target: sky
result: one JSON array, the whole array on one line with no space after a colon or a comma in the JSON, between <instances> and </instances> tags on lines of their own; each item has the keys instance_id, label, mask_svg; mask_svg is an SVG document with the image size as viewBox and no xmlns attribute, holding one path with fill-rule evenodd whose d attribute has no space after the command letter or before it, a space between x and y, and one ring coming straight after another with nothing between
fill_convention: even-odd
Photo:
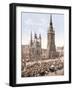
<instances>
[{"instance_id":1,"label":"sky","mask_svg":"<svg viewBox=\"0 0 73 90\"><path fill-rule=\"evenodd\" d=\"M43 49L47 48L47 33L49 28L50 18L50 14L48 13L28 13L22 12L21 17L21 22L22 36L22 45L26 45L30 44L30 36L32 31L32 36L34 39L34 33L38 34L37 35L37 37L40 33L41 34L42 42L42 48L45 48ZM64 46L64 15L62 14L53 14L52 12L52 18L53 26L55 33L55 43L56 47L60 46Z\"/></svg>"}]
</instances>

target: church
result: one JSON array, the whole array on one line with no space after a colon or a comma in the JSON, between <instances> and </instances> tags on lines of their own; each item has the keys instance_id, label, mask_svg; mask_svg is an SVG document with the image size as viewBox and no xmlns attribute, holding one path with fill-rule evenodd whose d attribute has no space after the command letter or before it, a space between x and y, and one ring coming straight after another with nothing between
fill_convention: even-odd
<instances>
[{"instance_id":1,"label":"church","mask_svg":"<svg viewBox=\"0 0 73 90\"><path fill-rule=\"evenodd\" d=\"M36 60L34 61L41 60L42 51L41 44L41 35L40 33L38 38L36 32L34 35L34 39L32 41L32 32L31 34L30 47L30 56L31 60Z\"/></svg>"},{"instance_id":2,"label":"church","mask_svg":"<svg viewBox=\"0 0 73 90\"><path fill-rule=\"evenodd\" d=\"M52 15L50 15L50 22L47 35L47 49L45 50L41 48L41 35L40 33L38 38L36 33L34 34L34 38L32 38L32 33L31 31L30 44L30 56L31 60L35 60L36 61L44 59L54 59L58 56L58 52L56 52L55 38L55 30L54 32L53 28ZM44 54L44 58L43 56Z\"/></svg>"}]
</instances>

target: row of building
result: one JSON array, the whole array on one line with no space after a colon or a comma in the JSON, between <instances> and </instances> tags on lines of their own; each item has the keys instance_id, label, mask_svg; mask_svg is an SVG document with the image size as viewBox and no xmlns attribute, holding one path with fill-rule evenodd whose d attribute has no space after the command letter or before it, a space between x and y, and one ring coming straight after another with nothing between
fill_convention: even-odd
<instances>
[{"instance_id":1,"label":"row of building","mask_svg":"<svg viewBox=\"0 0 73 90\"><path fill-rule=\"evenodd\" d=\"M31 58L31 49L29 45L23 45L21 46L22 48L21 52L22 50L22 59L26 60L28 62L29 61L33 61ZM47 49L41 49L41 55L38 56L41 56L37 58L39 58L42 60L47 60L48 59L47 50ZM64 54L64 47L57 47L57 49L56 50L59 55L59 57L63 56ZM40 57L41 57L42 58L40 58ZM57 57L56 56L56 58L57 58ZM39 60L40 59L38 59L38 60Z\"/></svg>"}]
</instances>

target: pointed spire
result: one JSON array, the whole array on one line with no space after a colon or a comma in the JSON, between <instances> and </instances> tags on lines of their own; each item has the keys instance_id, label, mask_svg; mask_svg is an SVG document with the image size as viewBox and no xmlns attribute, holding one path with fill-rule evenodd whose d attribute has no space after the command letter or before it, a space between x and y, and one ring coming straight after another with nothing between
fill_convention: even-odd
<instances>
[{"instance_id":1,"label":"pointed spire","mask_svg":"<svg viewBox=\"0 0 73 90\"><path fill-rule=\"evenodd\" d=\"M52 13L50 16L50 25L52 25Z\"/></svg>"},{"instance_id":2,"label":"pointed spire","mask_svg":"<svg viewBox=\"0 0 73 90\"><path fill-rule=\"evenodd\" d=\"M53 27L52 18L52 14L50 14L50 29L48 30L53 31Z\"/></svg>"}]
</instances>

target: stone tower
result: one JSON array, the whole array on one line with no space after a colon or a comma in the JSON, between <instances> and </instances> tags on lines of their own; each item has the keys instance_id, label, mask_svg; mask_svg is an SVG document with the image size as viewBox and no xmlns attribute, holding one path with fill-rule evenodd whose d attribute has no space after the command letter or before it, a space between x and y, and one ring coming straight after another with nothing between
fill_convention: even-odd
<instances>
[{"instance_id":1,"label":"stone tower","mask_svg":"<svg viewBox=\"0 0 73 90\"><path fill-rule=\"evenodd\" d=\"M32 32L31 34L30 47L31 51L30 49L31 55L31 60L35 60L36 61L41 60L41 35L40 33L38 38L36 32L34 35L34 39L32 41Z\"/></svg>"},{"instance_id":2,"label":"stone tower","mask_svg":"<svg viewBox=\"0 0 73 90\"><path fill-rule=\"evenodd\" d=\"M48 54L47 52L48 56L49 59L57 57L56 56L56 52L55 39L55 31L53 29L52 16L51 14L50 17L50 24L47 35L47 42L48 40L47 46Z\"/></svg>"}]
</instances>

